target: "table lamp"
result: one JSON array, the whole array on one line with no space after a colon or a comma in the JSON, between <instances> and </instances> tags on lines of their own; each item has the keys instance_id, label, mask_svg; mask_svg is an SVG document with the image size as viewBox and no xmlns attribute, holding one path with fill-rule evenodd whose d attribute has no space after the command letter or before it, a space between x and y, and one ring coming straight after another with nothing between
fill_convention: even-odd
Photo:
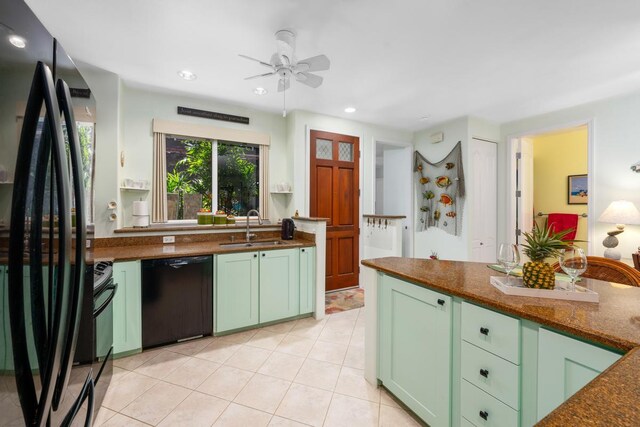
<instances>
[{"instance_id":1,"label":"table lamp","mask_svg":"<svg viewBox=\"0 0 640 427\"><path fill-rule=\"evenodd\" d=\"M604 257L616 260L621 260L621 252L615 249L618 245L618 240L616 236L624 231L625 224L640 224L640 212L632 202L624 200L613 201L600 216L598 220L600 222L616 224L616 229L607 233L609 235L603 240L603 245L607 248L604 253Z\"/></svg>"}]
</instances>

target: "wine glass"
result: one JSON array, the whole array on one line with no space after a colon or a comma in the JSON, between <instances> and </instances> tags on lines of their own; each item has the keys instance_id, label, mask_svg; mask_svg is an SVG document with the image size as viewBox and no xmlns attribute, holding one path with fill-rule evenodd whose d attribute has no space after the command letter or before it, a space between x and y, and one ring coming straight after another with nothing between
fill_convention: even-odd
<instances>
[{"instance_id":1,"label":"wine glass","mask_svg":"<svg viewBox=\"0 0 640 427\"><path fill-rule=\"evenodd\" d=\"M569 289L571 291L575 291L575 284L577 277L585 272L587 268L587 258L583 250L576 246L569 246L560 252L559 259L559 263L562 269L571 279L571 283Z\"/></svg>"},{"instance_id":2,"label":"wine glass","mask_svg":"<svg viewBox=\"0 0 640 427\"><path fill-rule=\"evenodd\" d=\"M499 248L498 255L497 259L500 265L505 269L506 273L507 285L509 285L510 275L511 271L519 264L520 260L520 254L518 249L516 245L506 243L502 243Z\"/></svg>"}]
</instances>

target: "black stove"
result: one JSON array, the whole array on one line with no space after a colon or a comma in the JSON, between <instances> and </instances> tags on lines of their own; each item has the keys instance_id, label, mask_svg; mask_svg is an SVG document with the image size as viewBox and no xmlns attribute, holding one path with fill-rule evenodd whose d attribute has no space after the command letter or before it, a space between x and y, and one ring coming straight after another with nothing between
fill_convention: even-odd
<instances>
[{"instance_id":1,"label":"black stove","mask_svg":"<svg viewBox=\"0 0 640 427\"><path fill-rule=\"evenodd\" d=\"M94 290L93 295L96 296L96 290L102 289L107 282L112 281L113 269L113 262L109 261L101 261L94 264L93 279L93 286Z\"/></svg>"},{"instance_id":2,"label":"black stove","mask_svg":"<svg viewBox=\"0 0 640 427\"><path fill-rule=\"evenodd\" d=\"M113 322L113 306L112 302L117 290L117 285L113 280L113 262L99 261L92 265L88 265L85 274L85 285L83 297L81 320L74 362L77 371L92 369L95 386L95 400L94 407L96 412L100 408L102 400L111 380L112 370Z\"/></svg>"}]
</instances>

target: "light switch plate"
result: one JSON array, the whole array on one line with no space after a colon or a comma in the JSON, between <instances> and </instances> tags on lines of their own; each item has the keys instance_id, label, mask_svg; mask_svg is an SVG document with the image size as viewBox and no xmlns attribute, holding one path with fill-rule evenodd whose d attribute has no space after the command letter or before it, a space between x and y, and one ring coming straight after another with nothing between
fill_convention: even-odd
<instances>
[{"instance_id":1,"label":"light switch plate","mask_svg":"<svg viewBox=\"0 0 640 427\"><path fill-rule=\"evenodd\" d=\"M163 242L164 244L175 243L175 236L163 236Z\"/></svg>"}]
</instances>

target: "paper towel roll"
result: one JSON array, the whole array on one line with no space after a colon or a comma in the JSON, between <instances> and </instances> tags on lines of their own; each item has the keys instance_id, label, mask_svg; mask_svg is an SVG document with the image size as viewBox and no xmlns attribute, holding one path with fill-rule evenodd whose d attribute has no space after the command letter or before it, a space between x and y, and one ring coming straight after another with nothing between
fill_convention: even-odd
<instances>
[{"instance_id":1,"label":"paper towel roll","mask_svg":"<svg viewBox=\"0 0 640 427\"><path fill-rule=\"evenodd\" d=\"M149 216L134 216L133 219L133 227L139 228L142 227L148 227L149 225Z\"/></svg>"},{"instance_id":2,"label":"paper towel roll","mask_svg":"<svg viewBox=\"0 0 640 427\"><path fill-rule=\"evenodd\" d=\"M133 204L133 215L136 216L145 216L149 215L148 205L146 201L134 201Z\"/></svg>"}]
</instances>

